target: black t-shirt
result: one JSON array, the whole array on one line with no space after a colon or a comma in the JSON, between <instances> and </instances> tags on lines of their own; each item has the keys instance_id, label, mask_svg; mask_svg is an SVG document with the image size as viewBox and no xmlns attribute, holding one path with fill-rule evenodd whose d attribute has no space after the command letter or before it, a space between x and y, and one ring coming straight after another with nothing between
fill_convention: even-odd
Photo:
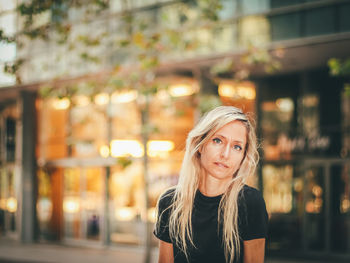
<instances>
[{"instance_id":1,"label":"black t-shirt","mask_svg":"<svg viewBox=\"0 0 350 263\"><path fill-rule=\"evenodd\" d=\"M191 263L198 262L202 263L209 262L213 262L217 263L226 262L224 252L224 248L222 244L222 226L218 227L218 208L222 195L211 197L204 196L198 189L196 192L192 214L192 226L193 240L195 248L189 244L188 249L189 260L187 260L183 252L178 248L170 237L168 224L170 211L172 209L167 209L171 203L174 195L174 189L170 189L160 197L158 208L158 219L161 222L154 232L155 236L161 240L173 244L174 260L175 263L191 262ZM240 260L235 260L236 263L243 262L243 241L261 238L266 238L267 232L268 218L264 200L260 192L254 188L245 185L239 194L238 203L238 223L239 233L241 240L241 255Z\"/></svg>"}]
</instances>

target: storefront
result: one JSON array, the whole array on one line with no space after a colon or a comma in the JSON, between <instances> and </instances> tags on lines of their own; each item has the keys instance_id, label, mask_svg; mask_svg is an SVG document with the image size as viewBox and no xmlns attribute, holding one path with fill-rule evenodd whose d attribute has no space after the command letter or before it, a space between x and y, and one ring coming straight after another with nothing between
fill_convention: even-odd
<instances>
[{"instance_id":1,"label":"storefront","mask_svg":"<svg viewBox=\"0 0 350 263\"><path fill-rule=\"evenodd\" d=\"M36 126L35 161L36 173L32 188L37 190L37 196L31 199L36 215L38 239L48 242L58 240L66 244L124 246L145 247L147 224L153 225L157 198L163 190L177 183L187 133L198 119L199 111L195 103L199 85L194 79L172 85L173 94L158 92L154 97L150 109L150 116L152 131L148 141L148 161L145 165L141 132L141 117L135 105L137 93L96 94L92 99L80 95L69 99L35 98ZM257 130L261 146L261 160L256 179L249 182L262 190L270 216L269 237L267 242L268 256L297 256L305 258L327 258L345 261L349 259L350 231L350 172L349 91L344 79L332 78L325 69L296 73L282 74L271 77L255 78L254 82L236 83L230 80L222 80L217 87L219 98L223 104L239 106L257 118ZM24 106L23 99L8 105L1 112L1 219L0 223L2 235L19 237L24 228L22 207L25 190L23 186L23 148L21 133L25 114L20 109ZM147 166L147 191L145 181L145 166ZM149 200L148 210L145 204L146 192ZM156 245L154 237L151 244Z\"/></svg>"},{"instance_id":2,"label":"storefront","mask_svg":"<svg viewBox=\"0 0 350 263\"><path fill-rule=\"evenodd\" d=\"M37 157L37 166L38 198L36 206L39 223L40 238L46 240L61 240L69 244L122 245L144 246L146 236L146 222L151 225L151 231L155 220L155 209L158 197L167 188L177 183L187 135L200 115L195 103L198 99L199 85L197 81L191 78L180 78L169 86L169 91L161 90L153 96L149 111L150 121L147 126L151 130L147 145L148 161L145 165L141 118L136 103L138 94L134 91L96 94L92 99L82 95L61 99L55 98L37 99L36 104L38 120L36 153ZM221 81L218 98L223 104L240 106L251 112L255 112L256 92L254 84L250 82L237 84L229 80ZM146 191L148 196L148 210L146 206ZM156 245L156 240L152 239L153 245Z\"/></svg>"},{"instance_id":3,"label":"storefront","mask_svg":"<svg viewBox=\"0 0 350 263\"><path fill-rule=\"evenodd\" d=\"M259 129L262 140L262 148L263 158L261 164L260 174L261 184L270 216L270 222L268 246L268 255L288 255L315 258L331 258L335 260L348 260L350 248L350 180L349 137L350 103L349 89L344 80L330 77L325 69L267 78L259 82Z\"/></svg>"}]
</instances>

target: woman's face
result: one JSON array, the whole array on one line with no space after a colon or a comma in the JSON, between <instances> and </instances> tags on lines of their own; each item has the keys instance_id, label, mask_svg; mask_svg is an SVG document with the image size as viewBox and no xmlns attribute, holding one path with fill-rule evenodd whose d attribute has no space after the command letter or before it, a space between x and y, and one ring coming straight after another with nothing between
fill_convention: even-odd
<instances>
[{"instance_id":1,"label":"woman's face","mask_svg":"<svg viewBox=\"0 0 350 263\"><path fill-rule=\"evenodd\" d=\"M230 181L237 170L238 170L243 159L246 145L247 131L247 127L240 121L236 120L227 124L218 130L200 149L201 156L200 157L202 167L204 171L204 176L219 180Z\"/></svg>"}]
</instances>

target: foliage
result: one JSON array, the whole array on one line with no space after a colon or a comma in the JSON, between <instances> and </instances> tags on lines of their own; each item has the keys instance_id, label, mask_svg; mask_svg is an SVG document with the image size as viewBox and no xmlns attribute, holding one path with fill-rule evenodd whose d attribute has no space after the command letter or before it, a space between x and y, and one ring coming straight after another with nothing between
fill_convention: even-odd
<instances>
[{"instance_id":1,"label":"foliage","mask_svg":"<svg viewBox=\"0 0 350 263\"><path fill-rule=\"evenodd\" d=\"M280 69L281 65L279 59L284 56L284 52L283 48L279 48L275 50L270 51L265 48L260 47L250 44L245 51L236 58L226 58L220 61L212 66L210 71L213 76L219 76L222 74L229 72L233 72L234 74L233 78L238 81L242 81L249 78L251 72L258 68L263 68L264 71L268 73L273 73Z\"/></svg>"},{"instance_id":2,"label":"foliage","mask_svg":"<svg viewBox=\"0 0 350 263\"><path fill-rule=\"evenodd\" d=\"M330 70L330 74L333 76L350 76L350 58L346 59L345 59L332 58L328 60L328 66Z\"/></svg>"}]
</instances>

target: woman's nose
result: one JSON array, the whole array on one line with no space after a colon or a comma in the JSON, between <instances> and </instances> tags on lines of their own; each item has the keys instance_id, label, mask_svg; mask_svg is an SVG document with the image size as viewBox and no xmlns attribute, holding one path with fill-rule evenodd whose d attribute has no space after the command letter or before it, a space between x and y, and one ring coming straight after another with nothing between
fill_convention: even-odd
<instances>
[{"instance_id":1,"label":"woman's nose","mask_svg":"<svg viewBox=\"0 0 350 263\"><path fill-rule=\"evenodd\" d=\"M221 153L221 157L226 159L228 158L230 153L230 149L229 145L225 145L222 150Z\"/></svg>"}]
</instances>

